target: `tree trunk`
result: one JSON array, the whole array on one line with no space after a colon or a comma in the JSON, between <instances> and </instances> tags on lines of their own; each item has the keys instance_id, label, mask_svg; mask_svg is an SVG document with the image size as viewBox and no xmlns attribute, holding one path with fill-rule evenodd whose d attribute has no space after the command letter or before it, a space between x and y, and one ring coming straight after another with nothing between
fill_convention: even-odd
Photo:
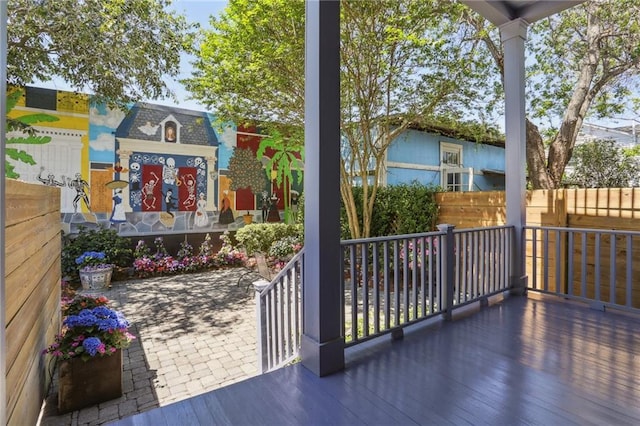
<instances>
[{"instance_id":1,"label":"tree trunk","mask_svg":"<svg viewBox=\"0 0 640 426\"><path fill-rule=\"evenodd\" d=\"M542 140L538 130L534 125L527 122L527 161L531 181L534 189L543 189L558 188L562 185L562 181L565 168L571 157L577 135L597 90L591 88L595 78L601 54L598 44L602 31L596 14L589 14L586 36L588 49L584 57L578 78L571 97L565 111L559 130L551 142L545 167L544 161L541 161L543 150ZM601 82L595 86L600 86L604 83Z\"/></svg>"},{"instance_id":2,"label":"tree trunk","mask_svg":"<svg viewBox=\"0 0 640 426\"><path fill-rule=\"evenodd\" d=\"M528 172L528 179L534 189L550 189L554 187L548 172L547 167L544 145L538 127L526 118L526 160Z\"/></svg>"}]
</instances>

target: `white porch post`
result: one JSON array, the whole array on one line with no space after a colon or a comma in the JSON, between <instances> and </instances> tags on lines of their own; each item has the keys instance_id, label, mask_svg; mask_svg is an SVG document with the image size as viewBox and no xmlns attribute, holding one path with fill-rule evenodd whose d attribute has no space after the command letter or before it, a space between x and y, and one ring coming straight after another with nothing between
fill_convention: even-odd
<instances>
[{"instance_id":1,"label":"white porch post","mask_svg":"<svg viewBox=\"0 0 640 426\"><path fill-rule=\"evenodd\" d=\"M6 384L6 356L7 352L6 341L6 320L5 273L5 257L4 252L6 244L5 241L5 195L6 191L5 178L6 117L7 73L7 1L0 1L0 180L0 250L2 250L0 257L0 425L5 425L7 422L6 405L7 401Z\"/></svg>"},{"instance_id":2,"label":"white porch post","mask_svg":"<svg viewBox=\"0 0 640 426\"><path fill-rule=\"evenodd\" d=\"M329 0L307 0L306 5L305 65L305 177L304 182L305 204L305 251L303 301L303 333L301 345L302 364L317 375L323 376L344 369L344 341L342 334L340 280L340 168L340 31L339 18L340 2Z\"/></svg>"},{"instance_id":3,"label":"white porch post","mask_svg":"<svg viewBox=\"0 0 640 426\"><path fill-rule=\"evenodd\" d=\"M522 229L526 222L526 155L525 68L525 58L524 45L528 23L522 19L516 19L500 26L501 38L504 50L504 69L506 152L506 211L507 225L515 227L514 251L511 261L511 283L514 288L514 292L522 294L526 288L526 273L523 261Z\"/></svg>"}]
</instances>

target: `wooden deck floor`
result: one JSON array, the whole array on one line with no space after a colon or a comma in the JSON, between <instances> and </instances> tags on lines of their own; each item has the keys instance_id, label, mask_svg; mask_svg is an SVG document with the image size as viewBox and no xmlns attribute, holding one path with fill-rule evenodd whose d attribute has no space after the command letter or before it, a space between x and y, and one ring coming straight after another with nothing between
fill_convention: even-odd
<instances>
[{"instance_id":1,"label":"wooden deck floor","mask_svg":"<svg viewBox=\"0 0 640 426\"><path fill-rule=\"evenodd\" d=\"M348 364L344 372L320 379L300 365L295 365L202 395L120 420L116 425L203 425L222 424L245 425L381 424L566 425L639 425L640 419L640 319L610 312L601 312L567 303L543 301L524 298L511 298L468 317L409 333L400 341L369 344L348 354Z\"/></svg>"}]
</instances>

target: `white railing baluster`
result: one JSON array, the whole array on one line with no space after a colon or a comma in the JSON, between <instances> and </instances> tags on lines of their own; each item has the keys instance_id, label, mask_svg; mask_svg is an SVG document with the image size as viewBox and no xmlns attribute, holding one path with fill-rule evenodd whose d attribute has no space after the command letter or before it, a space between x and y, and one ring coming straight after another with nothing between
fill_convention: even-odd
<instances>
[{"instance_id":1,"label":"white railing baluster","mask_svg":"<svg viewBox=\"0 0 640 426\"><path fill-rule=\"evenodd\" d=\"M626 301L625 305L628 307L632 307L632 295L633 255L633 235L627 235L626 238L626 287Z\"/></svg>"},{"instance_id":2,"label":"white railing baluster","mask_svg":"<svg viewBox=\"0 0 640 426\"><path fill-rule=\"evenodd\" d=\"M601 271L600 252L601 234L596 232L595 237L595 248L594 252L595 262L595 301L601 301L601 288L600 281L601 283L600 275Z\"/></svg>"},{"instance_id":3,"label":"white railing baluster","mask_svg":"<svg viewBox=\"0 0 640 426\"><path fill-rule=\"evenodd\" d=\"M403 327L435 315L450 316L453 309L485 298L508 289L509 268L513 227L500 227L465 230L455 230L451 227L444 231L419 234L342 241L341 259L350 263L340 269L350 273L350 283L346 286L346 278L341 277L345 304L342 309L347 347L386 333L401 337ZM265 372L289 363L299 355L300 340L303 319L302 308L304 265L304 249L283 268L273 281L256 292L256 313L258 317L258 348L260 371Z\"/></svg>"},{"instance_id":4,"label":"white railing baluster","mask_svg":"<svg viewBox=\"0 0 640 426\"><path fill-rule=\"evenodd\" d=\"M632 231L536 226L525 226L525 232L530 232L532 236L530 241L533 257L533 266L530 290L559 295L565 298L581 300L598 309L613 307L638 313L640 306L640 289L634 287L633 272L640 256L633 244L633 239L640 237L640 232ZM539 273L536 266L536 247L541 243L545 252L544 257L545 264L555 263L556 283L553 289L545 283L540 289L536 284L539 275L543 274L542 279L548 281L548 271L545 265ZM556 239L555 245L556 257L552 259L548 247L548 234L552 232ZM618 271L618 246L625 254L620 253L620 258L625 260L625 269ZM563 272L561 267L563 263L567 264L566 271L567 285L562 287ZM564 240L568 248L565 263L562 258ZM624 290L619 289L618 281L624 273ZM624 238L624 244L618 244L618 238ZM576 235L580 235L580 244L577 240ZM574 252L578 250L581 252L579 256ZM541 240L537 237L542 234ZM634 304L634 296L637 300Z\"/></svg>"}]
</instances>

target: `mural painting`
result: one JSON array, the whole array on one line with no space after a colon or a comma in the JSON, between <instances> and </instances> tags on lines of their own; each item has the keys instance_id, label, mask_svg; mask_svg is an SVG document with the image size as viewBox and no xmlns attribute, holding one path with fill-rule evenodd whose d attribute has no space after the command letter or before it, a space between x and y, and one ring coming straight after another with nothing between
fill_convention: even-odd
<instances>
[{"instance_id":1,"label":"mural painting","mask_svg":"<svg viewBox=\"0 0 640 426\"><path fill-rule=\"evenodd\" d=\"M19 179L28 182L39 182L46 185L61 187L61 212L70 216L75 214L76 220L95 222L95 218L91 213L89 174L89 96L81 94L29 87L25 88L11 88L9 92L18 95L15 104L7 114L9 118L18 119L29 116L47 118L32 124L38 138L46 139L47 143L16 143L11 146L29 156L33 161L18 161L12 162ZM19 132L12 132L8 137L18 140L26 136Z\"/></svg>"},{"instance_id":2,"label":"mural painting","mask_svg":"<svg viewBox=\"0 0 640 426\"><path fill-rule=\"evenodd\" d=\"M255 154L264 135L251 128L237 128L232 122L214 126L215 118L210 113L144 103L131 104L126 110L114 109L97 102L88 95L40 88L26 87L8 115L13 118L34 114L46 114L52 118L34 125L39 137L47 137L47 143L14 145L32 156L35 164L15 163L21 180L59 187L61 191L62 228L67 233L76 233L79 227L112 227L125 237L153 233L225 231L236 229L244 225L242 216L248 212L258 221L280 221L283 192L266 174L263 166L269 162L262 160L261 185L256 189L238 188L234 191L229 175L229 163L237 147L250 150ZM274 155L268 149L264 156Z\"/></svg>"}]
</instances>

